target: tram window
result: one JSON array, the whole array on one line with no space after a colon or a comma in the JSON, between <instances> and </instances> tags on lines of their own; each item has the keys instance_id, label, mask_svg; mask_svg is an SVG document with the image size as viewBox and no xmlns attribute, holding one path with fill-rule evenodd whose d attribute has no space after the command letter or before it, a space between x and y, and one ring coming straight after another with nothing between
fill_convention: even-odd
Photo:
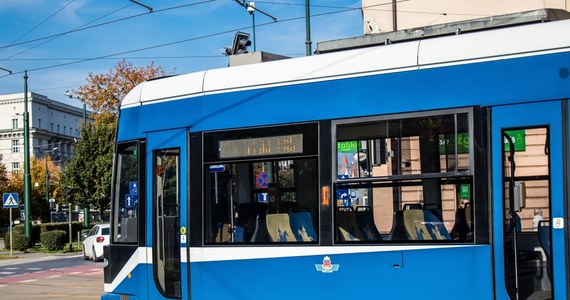
<instances>
[{"instance_id":1,"label":"tram window","mask_svg":"<svg viewBox=\"0 0 570 300\"><path fill-rule=\"evenodd\" d=\"M154 177L153 221L154 225L153 238L153 269L155 282L160 291L165 297L174 298L181 298L180 237L180 174L180 153L179 149L154 151L154 167L153 171Z\"/></svg>"},{"instance_id":2,"label":"tram window","mask_svg":"<svg viewBox=\"0 0 570 300\"><path fill-rule=\"evenodd\" d=\"M139 185L139 144L135 142L129 143L119 144L116 159L115 189L114 196L117 201L114 201L113 216L113 243L138 243L138 229L137 220L139 213L138 197Z\"/></svg>"},{"instance_id":3,"label":"tram window","mask_svg":"<svg viewBox=\"0 0 570 300\"><path fill-rule=\"evenodd\" d=\"M335 186L335 242L388 242L425 241L470 242L473 238L472 183L469 117L467 113L452 114L374 121L344 123L337 125L337 180Z\"/></svg>"},{"instance_id":4,"label":"tram window","mask_svg":"<svg viewBox=\"0 0 570 300\"><path fill-rule=\"evenodd\" d=\"M532 232L538 230L538 222L541 220L547 220L550 218L549 205L549 168L548 147L547 140L548 132L547 128L531 128L529 129L520 129L508 130L504 132L510 136L514 146L514 156L516 168L514 170L514 201L516 216L516 230L519 232ZM505 219L509 220L513 217L509 212L510 210L509 191L511 169L511 165L508 160L510 155L509 150L510 150L508 141L504 139L505 160L504 164L505 184L504 192L505 198Z\"/></svg>"},{"instance_id":5,"label":"tram window","mask_svg":"<svg viewBox=\"0 0 570 300\"><path fill-rule=\"evenodd\" d=\"M257 244L281 242L294 243L309 243L318 241L317 233L318 201L317 165L315 157L304 159L266 160L210 165L206 165L206 195L205 200L206 218L205 231L206 243L227 244L237 243L244 244Z\"/></svg>"}]
</instances>

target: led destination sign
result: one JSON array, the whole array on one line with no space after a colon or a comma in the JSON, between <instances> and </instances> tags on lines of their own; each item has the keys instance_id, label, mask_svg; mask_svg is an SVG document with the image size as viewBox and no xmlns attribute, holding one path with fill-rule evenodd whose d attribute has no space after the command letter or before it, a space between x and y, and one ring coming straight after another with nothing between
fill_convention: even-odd
<instances>
[{"instance_id":1,"label":"led destination sign","mask_svg":"<svg viewBox=\"0 0 570 300\"><path fill-rule=\"evenodd\" d=\"M255 138L231 140L221 140L219 143L220 158L223 159L243 157L248 157L274 155L295 154L299 154L303 153L303 134L293 134L289 135Z\"/></svg>"}]
</instances>

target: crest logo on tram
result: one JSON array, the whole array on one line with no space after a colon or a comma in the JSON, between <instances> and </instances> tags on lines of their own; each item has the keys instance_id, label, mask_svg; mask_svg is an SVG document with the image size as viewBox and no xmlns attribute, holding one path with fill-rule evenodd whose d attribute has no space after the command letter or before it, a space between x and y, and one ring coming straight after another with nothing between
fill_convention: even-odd
<instances>
[{"instance_id":1,"label":"crest logo on tram","mask_svg":"<svg viewBox=\"0 0 570 300\"><path fill-rule=\"evenodd\" d=\"M326 256L325 256L322 264L315 264L316 270L321 272L324 273L331 273L335 271L338 271L340 265L338 264L332 264L331 261L330 257Z\"/></svg>"}]
</instances>

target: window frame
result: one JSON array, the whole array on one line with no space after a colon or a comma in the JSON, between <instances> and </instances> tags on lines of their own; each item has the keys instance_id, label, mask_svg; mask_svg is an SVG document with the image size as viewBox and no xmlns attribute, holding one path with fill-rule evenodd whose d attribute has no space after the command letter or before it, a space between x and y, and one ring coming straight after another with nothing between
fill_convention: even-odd
<instances>
[{"instance_id":1,"label":"window frame","mask_svg":"<svg viewBox=\"0 0 570 300\"><path fill-rule=\"evenodd\" d=\"M319 177L320 172L319 165L319 143L314 141L319 140L319 131L320 125L317 121L291 124L219 131L210 131L202 133L203 146L202 177L207 178L209 166L221 164L230 165L245 163L252 165L258 163L289 161L301 162L307 160L313 160L315 171L314 177L315 184L314 189L316 195L313 211L311 211L311 219L315 225L316 240L308 242L304 241L290 242L253 242L249 241L239 242L216 242L212 237L208 237L208 233L215 230L210 223L212 216L207 216L207 212L212 206L206 192L204 192L202 202L203 207L202 230L203 244L211 246L255 246L281 244L303 246L319 244L321 239L321 233L319 229L321 215ZM221 158L214 153L220 141L239 139L277 137L296 134L303 134L303 152L291 154L286 153L263 155L254 155L241 157ZM261 191L252 182L251 192L252 196ZM298 189L297 184L293 187L281 187L281 191L285 192ZM204 179L203 185L205 191L212 187L207 185L208 181Z\"/></svg>"},{"instance_id":2,"label":"window frame","mask_svg":"<svg viewBox=\"0 0 570 300\"><path fill-rule=\"evenodd\" d=\"M473 107L465 107L467 108L447 109L430 111L361 117L331 121L331 138L332 144L331 151L332 163L331 161L332 183L333 189L330 195L335 195L335 201L333 201L333 244L343 244L350 243L365 244L402 243L402 240L362 241L349 242L339 240L337 230L337 209L339 208L336 198L336 192L339 187L349 187L353 189L366 188L373 189L384 185L393 187L415 181L419 181L421 183L411 184L421 186L424 180L462 181L460 180L470 179L472 200L476 199L475 189L476 180L475 171L476 167L475 165L476 155L474 147L475 135L474 129L475 117L475 112ZM454 136L458 137L457 122L457 115L466 115L468 132L469 144L468 161L469 165L467 170L459 170L456 165L453 171L429 173L385 175L377 176L348 178L344 179L337 176L339 168L337 143L338 145L338 127L347 126L362 125L419 118L425 118L443 116L453 116L455 120ZM407 243L457 243L452 240L417 240L403 241ZM358 141L385 138L389 137L380 137L354 138ZM459 160L457 143L455 143L454 157L455 161ZM393 206L393 215L400 209ZM472 233L475 234L475 222L472 228ZM472 201L474 208L477 201Z\"/></svg>"}]
</instances>

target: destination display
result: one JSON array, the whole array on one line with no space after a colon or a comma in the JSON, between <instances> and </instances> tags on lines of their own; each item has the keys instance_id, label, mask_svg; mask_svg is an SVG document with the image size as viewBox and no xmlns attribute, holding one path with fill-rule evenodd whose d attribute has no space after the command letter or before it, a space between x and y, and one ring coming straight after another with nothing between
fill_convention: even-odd
<instances>
[{"instance_id":1,"label":"destination display","mask_svg":"<svg viewBox=\"0 0 570 300\"><path fill-rule=\"evenodd\" d=\"M223 159L243 157L251 157L273 155L300 154L303 153L303 134L293 134L289 135L276 136L231 140L221 140L219 143L219 157Z\"/></svg>"}]
</instances>

